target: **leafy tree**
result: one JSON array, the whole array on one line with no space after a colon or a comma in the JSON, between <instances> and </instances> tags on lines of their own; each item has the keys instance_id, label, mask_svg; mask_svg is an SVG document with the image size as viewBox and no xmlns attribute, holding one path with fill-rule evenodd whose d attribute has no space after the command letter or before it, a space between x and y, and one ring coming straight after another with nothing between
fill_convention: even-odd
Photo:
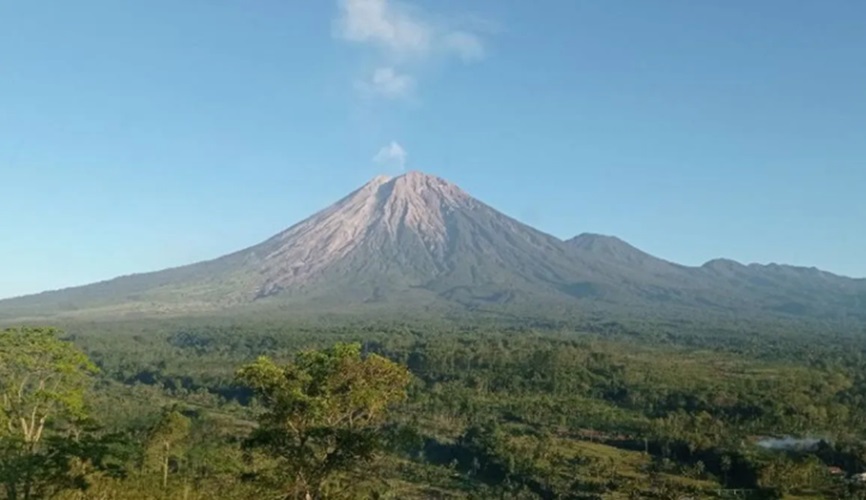
<instances>
[{"instance_id":1,"label":"leafy tree","mask_svg":"<svg viewBox=\"0 0 866 500\"><path fill-rule=\"evenodd\" d=\"M57 472L50 456L50 437L67 436L74 439L78 437L78 424L85 419L84 393L96 368L82 352L71 343L59 340L57 330L34 328L0 329L0 480L5 486L7 500L28 499L39 496L47 475Z\"/></svg>"},{"instance_id":2,"label":"leafy tree","mask_svg":"<svg viewBox=\"0 0 866 500\"><path fill-rule=\"evenodd\" d=\"M758 483L761 487L774 490L783 496L790 492L808 489L815 483L815 478L824 473L824 468L815 458L794 461L781 454L763 466L759 474Z\"/></svg>"},{"instance_id":3,"label":"leafy tree","mask_svg":"<svg viewBox=\"0 0 866 500\"><path fill-rule=\"evenodd\" d=\"M151 431L146 450L146 463L150 469L157 469L161 472L163 489L167 488L171 461L180 461L185 451L185 447L190 431L190 420L175 409L166 409L160 420Z\"/></svg>"},{"instance_id":4,"label":"leafy tree","mask_svg":"<svg viewBox=\"0 0 866 500\"><path fill-rule=\"evenodd\" d=\"M383 426L389 407L405 399L410 375L405 368L377 355L362 356L359 344L338 344L326 350L301 352L294 362L281 367L264 357L238 370L238 379L252 389L265 410L258 418L259 427L250 439L249 444L264 450L280 462L283 477L288 477L289 487L285 498L319 499L334 496L341 491L338 475L355 471L362 465L371 461L384 444Z\"/></svg>"}]
</instances>

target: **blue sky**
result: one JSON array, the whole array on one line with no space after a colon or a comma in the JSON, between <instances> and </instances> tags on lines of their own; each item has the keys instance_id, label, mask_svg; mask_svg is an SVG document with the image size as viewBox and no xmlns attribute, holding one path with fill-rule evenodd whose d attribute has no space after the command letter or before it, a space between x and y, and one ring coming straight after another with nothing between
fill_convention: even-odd
<instances>
[{"instance_id":1,"label":"blue sky","mask_svg":"<svg viewBox=\"0 0 866 500\"><path fill-rule=\"evenodd\" d=\"M35 0L0 2L0 232L0 297L68 286L210 258L254 244L326 206L378 174L415 168L444 177L508 214L564 239L584 231L614 234L660 257L695 266L714 257L815 266L846 275L866 276L866 5L862 1L792 2L784 0L705 2L686 0L642 2L483 0L183 0Z\"/></svg>"}]
</instances>

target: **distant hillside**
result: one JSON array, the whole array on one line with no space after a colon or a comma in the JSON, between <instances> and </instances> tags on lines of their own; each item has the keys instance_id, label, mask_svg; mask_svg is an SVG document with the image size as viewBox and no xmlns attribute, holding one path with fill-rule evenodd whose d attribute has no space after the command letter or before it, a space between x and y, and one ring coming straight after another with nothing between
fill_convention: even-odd
<instances>
[{"instance_id":1,"label":"distant hillside","mask_svg":"<svg viewBox=\"0 0 866 500\"><path fill-rule=\"evenodd\" d=\"M696 268L678 265L647 254L614 237L583 234L565 242L518 222L479 201L443 179L413 171L395 178L377 177L343 199L261 244L215 260L158 272L123 277L91 285L0 301L0 319L81 318L202 314L279 308L298 311L374 310L389 311L525 311L553 315L595 310L633 312L648 310L672 316L708 312L757 316L866 321L866 282L810 269L774 265L760 266L717 260Z\"/></svg>"}]
</instances>

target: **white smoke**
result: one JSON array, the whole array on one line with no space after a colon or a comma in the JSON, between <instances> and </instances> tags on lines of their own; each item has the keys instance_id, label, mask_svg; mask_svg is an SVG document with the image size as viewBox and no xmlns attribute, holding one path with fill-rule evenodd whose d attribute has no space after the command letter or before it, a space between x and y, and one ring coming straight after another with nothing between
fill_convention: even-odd
<instances>
[{"instance_id":1,"label":"white smoke","mask_svg":"<svg viewBox=\"0 0 866 500\"><path fill-rule=\"evenodd\" d=\"M400 171L404 171L406 164L408 154L404 148L398 143L392 140L389 144L381 148L373 158L373 161L378 164L391 167L396 168Z\"/></svg>"},{"instance_id":2,"label":"white smoke","mask_svg":"<svg viewBox=\"0 0 866 500\"><path fill-rule=\"evenodd\" d=\"M770 450L789 451L793 451L797 450L806 451L815 449L823 440L816 438L795 438L790 436L786 436L781 438L765 438L760 440L756 443L759 447Z\"/></svg>"}]
</instances>

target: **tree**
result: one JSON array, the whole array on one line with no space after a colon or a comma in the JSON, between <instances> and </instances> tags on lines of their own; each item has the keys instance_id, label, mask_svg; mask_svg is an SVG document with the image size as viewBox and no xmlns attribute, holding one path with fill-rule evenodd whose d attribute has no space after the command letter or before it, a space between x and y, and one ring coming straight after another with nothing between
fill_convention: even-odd
<instances>
[{"instance_id":1,"label":"tree","mask_svg":"<svg viewBox=\"0 0 866 500\"><path fill-rule=\"evenodd\" d=\"M97 369L82 352L72 344L59 339L57 330L40 328L0 329L0 478L5 486L7 500L29 499L39 495L40 481L46 479L50 457L47 443L49 435L77 437L77 424L85 419L84 393Z\"/></svg>"},{"instance_id":2,"label":"tree","mask_svg":"<svg viewBox=\"0 0 866 500\"><path fill-rule=\"evenodd\" d=\"M812 457L796 461L780 455L768 462L759 470L758 483L762 488L775 490L782 496L792 492L810 489L815 485L816 479L826 474L824 465L816 458Z\"/></svg>"},{"instance_id":3,"label":"tree","mask_svg":"<svg viewBox=\"0 0 866 500\"><path fill-rule=\"evenodd\" d=\"M338 344L332 348L320 351L308 351L298 354L293 363L280 367L265 356L237 371L237 378L253 391L265 410L258 418L259 427L252 435L248 444L263 450L277 459L288 483L287 498L319 499L334 495L340 488L340 474L355 472L364 464L369 463L384 444L383 425L386 421L389 408L405 399L410 376L407 369L377 355L362 356L359 344Z\"/></svg>"},{"instance_id":4,"label":"tree","mask_svg":"<svg viewBox=\"0 0 866 500\"><path fill-rule=\"evenodd\" d=\"M190 420L175 409L165 409L160 420L151 431L146 452L146 463L152 469L159 469L162 475L162 485L163 489L167 488L171 461L180 459L184 455L186 441L189 436L190 428Z\"/></svg>"}]
</instances>

